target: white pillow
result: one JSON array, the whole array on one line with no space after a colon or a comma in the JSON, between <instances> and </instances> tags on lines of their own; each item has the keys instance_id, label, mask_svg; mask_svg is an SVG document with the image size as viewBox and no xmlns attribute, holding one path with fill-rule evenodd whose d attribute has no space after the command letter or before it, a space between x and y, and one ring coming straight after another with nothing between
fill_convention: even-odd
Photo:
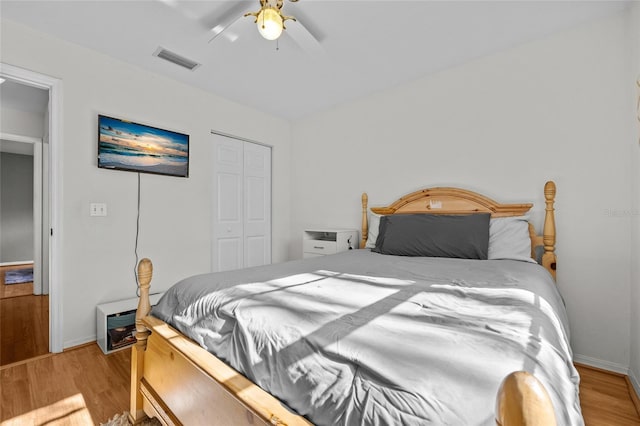
<instances>
[{"instance_id":1,"label":"white pillow","mask_svg":"<svg viewBox=\"0 0 640 426\"><path fill-rule=\"evenodd\" d=\"M375 244L378 236L379 231L379 227L381 215L374 213L369 209L368 214L368 235L365 247L370 249L375 248Z\"/></svg>"},{"instance_id":2,"label":"white pillow","mask_svg":"<svg viewBox=\"0 0 640 426\"><path fill-rule=\"evenodd\" d=\"M513 217L507 217L493 218L490 220L489 235L488 259L508 259L524 261L535 263L537 262L531 258L531 241L527 216L517 216Z\"/></svg>"}]
</instances>

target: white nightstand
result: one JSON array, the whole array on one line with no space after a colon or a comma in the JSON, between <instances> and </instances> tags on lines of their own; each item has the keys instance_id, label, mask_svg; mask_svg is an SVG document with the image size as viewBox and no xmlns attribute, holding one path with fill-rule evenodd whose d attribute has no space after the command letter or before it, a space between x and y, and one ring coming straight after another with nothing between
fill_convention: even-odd
<instances>
[{"instance_id":1,"label":"white nightstand","mask_svg":"<svg viewBox=\"0 0 640 426\"><path fill-rule=\"evenodd\" d=\"M138 303L138 297L114 302L101 304L97 305L97 342L101 349L106 354L128 347L135 342L134 332L135 328L135 314ZM152 307L157 304L163 293L150 294L150 300Z\"/></svg>"},{"instance_id":2,"label":"white nightstand","mask_svg":"<svg viewBox=\"0 0 640 426\"><path fill-rule=\"evenodd\" d=\"M358 237L358 231L354 229L325 229L311 228L303 231L303 258L308 258L326 255L333 254L351 249L357 249L359 244Z\"/></svg>"}]
</instances>

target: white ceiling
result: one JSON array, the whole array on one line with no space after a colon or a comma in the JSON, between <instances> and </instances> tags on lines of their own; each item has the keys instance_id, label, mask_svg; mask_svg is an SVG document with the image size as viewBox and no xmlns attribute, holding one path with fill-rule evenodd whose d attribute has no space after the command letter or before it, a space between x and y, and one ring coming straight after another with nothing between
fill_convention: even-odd
<instances>
[{"instance_id":1,"label":"white ceiling","mask_svg":"<svg viewBox=\"0 0 640 426\"><path fill-rule=\"evenodd\" d=\"M285 2L282 13L297 16L299 23L287 22L288 29L278 43L266 41L259 36L252 18L240 18L211 43L211 29L226 16L240 15L239 9L258 10L258 0L214 1L144 0L29 1L0 0L1 16L144 68L217 94L229 99L287 119L295 119L386 88L592 20L622 11L631 1L543 1L455 1L431 1L301 0L297 3ZM194 71L188 71L151 55L160 46L203 64ZM290 35L301 22L320 42L321 53L298 47Z\"/></svg>"}]
</instances>

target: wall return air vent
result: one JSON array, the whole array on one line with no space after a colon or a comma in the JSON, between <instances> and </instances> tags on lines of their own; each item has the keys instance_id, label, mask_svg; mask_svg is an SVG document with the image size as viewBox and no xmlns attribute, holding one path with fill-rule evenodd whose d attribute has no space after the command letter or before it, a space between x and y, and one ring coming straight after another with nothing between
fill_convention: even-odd
<instances>
[{"instance_id":1,"label":"wall return air vent","mask_svg":"<svg viewBox=\"0 0 640 426\"><path fill-rule=\"evenodd\" d=\"M159 47L153 54L153 55L170 62L180 66L188 69L192 71L201 66L201 64L180 55L161 47Z\"/></svg>"}]
</instances>

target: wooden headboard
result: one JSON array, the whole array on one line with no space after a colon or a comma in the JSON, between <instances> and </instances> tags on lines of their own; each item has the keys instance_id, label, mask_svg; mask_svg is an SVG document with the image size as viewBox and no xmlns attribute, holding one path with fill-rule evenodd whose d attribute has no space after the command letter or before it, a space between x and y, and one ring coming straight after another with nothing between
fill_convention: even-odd
<instances>
[{"instance_id":1,"label":"wooden headboard","mask_svg":"<svg viewBox=\"0 0 640 426\"><path fill-rule=\"evenodd\" d=\"M457 188L443 187L438 187L420 190L404 196L387 207L372 207L371 211L376 214L385 215L421 213L432 214L454 214L491 213L491 217L522 216L530 210L533 204L501 204L489 198L471 191ZM542 235L536 234L533 224L529 223L529 230L531 241L531 257L537 260L536 248L542 246L544 250L541 263L556 279L555 231L554 206L556 187L554 182L549 181L545 184L544 193L546 206L544 226ZM368 194L362 193L362 236L360 247L364 249L368 236Z\"/></svg>"}]
</instances>

